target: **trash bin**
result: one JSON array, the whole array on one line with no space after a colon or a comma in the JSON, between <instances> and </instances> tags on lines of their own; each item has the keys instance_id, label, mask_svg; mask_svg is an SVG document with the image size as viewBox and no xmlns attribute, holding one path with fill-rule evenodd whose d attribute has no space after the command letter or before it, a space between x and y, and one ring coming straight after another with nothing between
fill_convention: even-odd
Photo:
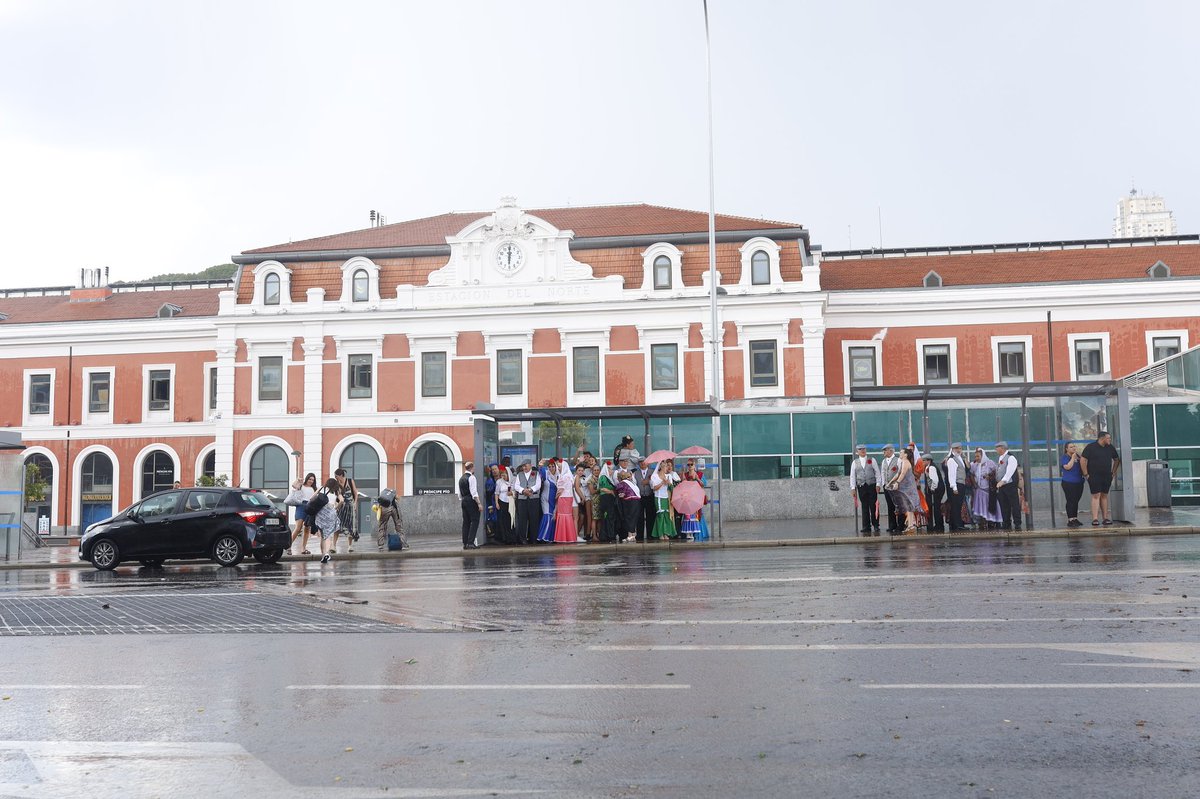
<instances>
[{"instance_id":1,"label":"trash bin","mask_svg":"<svg viewBox=\"0 0 1200 799\"><path fill-rule=\"evenodd\" d=\"M1148 507L1171 507L1172 503L1171 486L1171 475L1169 465L1165 460L1149 460L1146 465L1146 480L1147 502Z\"/></svg>"}]
</instances>

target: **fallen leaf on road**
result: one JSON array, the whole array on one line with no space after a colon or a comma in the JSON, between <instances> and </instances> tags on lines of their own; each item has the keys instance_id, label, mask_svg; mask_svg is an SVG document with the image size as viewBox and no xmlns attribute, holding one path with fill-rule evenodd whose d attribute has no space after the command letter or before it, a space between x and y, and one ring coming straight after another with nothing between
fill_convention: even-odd
<instances>
[{"instance_id":1,"label":"fallen leaf on road","mask_svg":"<svg viewBox=\"0 0 1200 799\"><path fill-rule=\"evenodd\" d=\"M411 658L403 662L408 665L416 664L418 662L415 658Z\"/></svg>"}]
</instances>

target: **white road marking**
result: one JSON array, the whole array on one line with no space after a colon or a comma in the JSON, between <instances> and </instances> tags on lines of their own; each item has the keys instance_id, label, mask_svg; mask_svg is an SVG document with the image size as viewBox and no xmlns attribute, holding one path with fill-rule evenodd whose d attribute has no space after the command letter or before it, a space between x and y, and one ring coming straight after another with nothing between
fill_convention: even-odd
<instances>
[{"instance_id":1,"label":"white road marking","mask_svg":"<svg viewBox=\"0 0 1200 799\"><path fill-rule=\"evenodd\" d=\"M1200 616L1127 617L1121 616L1104 616L1100 617L1034 617L1012 618L871 618L849 619L742 619L728 620L710 619L688 620L653 619L610 622L617 625L675 626L726 625L868 625L883 624L887 625L906 624L992 624L1049 622L1056 623L1117 622L1151 622L1200 621Z\"/></svg>"},{"instance_id":2,"label":"white road marking","mask_svg":"<svg viewBox=\"0 0 1200 799\"><path fill-rule=\"evenodd\" d=\"M909 683L907 684L861 684L861 688L877 690L1000 690L1051 689L1055 690L1072 689L1140 689L1144 690L1163 689L1200 689L1200 683L976 683Z\"/></svg>"},{"instance_id":3,"label":"white road marking","mask_svg":"<svg viewBox=\"0 0 1200 799\"><path fill-rule=\"evenodd\" d=\"M0 691L5 692L19 690L139 690L145 688L145 685L123 684L0 684Z\"/></svg>"},{"instance_id":4,"label":"white road marking","mask_svg":"<svg viewBox=\"0 0 1200 799\"><path fill-rule=\"evenodd\" d=\"M287 685L286 690L343 691L373 691L377 690L424 691L534 691L557 690L688 690L693 686L686 684L366 684L360 685L338 684L314 684L312 685Z\"/></svg>"}]
</instances>

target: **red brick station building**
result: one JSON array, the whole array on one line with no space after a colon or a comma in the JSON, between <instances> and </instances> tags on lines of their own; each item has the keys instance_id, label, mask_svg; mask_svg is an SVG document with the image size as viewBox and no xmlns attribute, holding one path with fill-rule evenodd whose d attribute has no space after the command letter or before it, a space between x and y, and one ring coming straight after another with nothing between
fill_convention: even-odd
<instances>
[{"instance_id":1,"label":"red brick station building","mask_svg":"<svg viewBox=\"0 0 1200 799\"><path fill-rule=\"evenodd\" d=\"M0 426L18 430L51 488L37 509L55 531L71 532L173 482L225 474L231 483L281 490L298 470L323 475L346 465L368 492L389 484L405 495L447 490L472 456L472 406L484 401L501 408L576 408L704 402L711 396L707 213L641 204L526 210L507 197L495 211L448 214L245 251L233 281L111 284L97 271L85 270L79 287L0 290ZM853 443L851 429L873 446L916 432L905 407L849 408L843 398L851 386L996 383L1122 377L1200 343L1200 243L1196 236L823 253L800 224L717 215L716 230L723 365L724 477L733 481L841 473ZM1152 405L1133 428L1137 458L1168 457L1182 469L1200 465L1196 399L1172 397ZM655 445L711 444L711 423L701 418L654 421ZM965 409L948 411L948 435L994 440L993 424ZM590 423L591 449L610 452L625 427ZM529 426L510 429L514 440L534 441Z\"/></svg>"}]
</instances>

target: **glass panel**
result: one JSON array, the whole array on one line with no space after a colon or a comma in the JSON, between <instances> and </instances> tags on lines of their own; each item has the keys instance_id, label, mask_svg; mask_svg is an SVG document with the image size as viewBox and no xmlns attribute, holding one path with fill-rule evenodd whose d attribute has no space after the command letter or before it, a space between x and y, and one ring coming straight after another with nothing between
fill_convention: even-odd
<instances>
[{"instance_id":1,"label":"glass panel","mask_svg":"<svg viewBox=\"0 0 1200 799\"><path fill-rule=\"evenodd\" d=\"M769 267L770 263L768 254L761 250L755 252L752 257L752 262L751 281L753 285L764 285L770 283L770 271Z\"/></svg>"},{"instance_id":2,"label":"glass panel","mask_svg":"<svg viewBox=\"0 0 1200 799\"><path fill-rule=\"evenodd\" d=\"M653 268L654 276L654 289L671 289L671 260L666 256L659 256L655 259Z\"/></svg>"},{"instance_id":3,"label":"glass panel","mask_svg":"<svg viewBox=\"0 0 1200 799\"><path fill-rule=\"evenodd\" d=\"M372 355L348 355L349 372L348 377L348 398L370 398L372 394L373 377L372 372Z\"/></svg>"},{"instance_id":4,"label":"glass panel","mask_svg":"<svg viewBox=\"0 0 1200 799\"><path fill-rule=\"evenodd\" d=\"M1154 406L1150 404L1130 406L1130 414L1131 446L1136 447L1155 447L1154 424Z\"/></svg>"},{"instance_id":5,"label":"glass panel","mask_svg":"<svg viewBox=\"0 0 1200 799\"><path fill-rule=\"evenodd\" d=\"M1158 404L1155 409L1159 448L1187 446L1200 446L1200 404Z\"/></svg>"},{"instance_id":6,"label":"glass panel","mask_svg":"<svg viewBox=\"0 0 1200 799\"><path fill-rule=\"evenodd\" d=\"M776 342L772 340L750 341L750 359L751 385L756 387L763 386L777 386L778 382Z\"/></svg>"},{"instance_id":7,"label":"glass panel","mask_svg":"<svg viewBox=\"0 0 1200 799\"><path fill-rule=\"evenodd\" d=\"M929 409L928 416L930 442L926 444L925 449L943 453L948 451L950 443L963 442L967 439L967 415L965 409ZM915 409L912 413L913 434L918 439L923 438L923 422L921 411Z\"/></svg>"},{"instance_id":8,"label":"glass panel","mask_svg":"<svg viewBox=\"0 0 1200 799\"><path fill-rule=\"evenodd\" d=\"M852 413L792 413L794 451L798 453L833 453L850 452L854 444L851 431Z\"/></svg>"},{"instance_id":9,"label":"glass panel","mask_svg":"<svg viewBox=\"0 0 1200 799\"><path fill-rule=\"evenodd\" d=\"M991 447L998 441L1007 441L1015 452L1020 448L1021 433L1020 408L981 408L979 409L968 409L969 441L971 446L983 446L993 460ZM965 446L969 442L963 442Z\"/></svg>"},{"instance_id":10,"label":"glass panel","mask_svg":"<svg viewBox=\"0 0 1200 799\"><path fill-rule=\"evenodd\" d=\"M249 488L260 489L279 498L280 504L289 492L290 466L287 453L277 445L268 444L260 447L252 454L250 463Z\"/></svg>"},{"instance_id":11,"label":"glass panel","mask_svg":"<svg viewBox=\"0 0 1200 799\"><path fill-rule=\"evenodd\" d=\"M497 393L503 395L522 394L522 349L510 349L508 350L498 350L496 355L497 371Z\"/></svg>"},{"instance_id":12,"label":"glass panel","mask_svg":"<svg viewBox=\"0 0 1200 799\"><path fill-rule=\"evenodd\" d=\"M268 274L264 281L264 304L269 305L278 305L280 302L280 277L276 274Z\"/></svg>"},{"instance_id":13,"label":"glass panel","mask_svg":"<svg viewBox=\"0 0 1200 799\"><path fill-rule=\"evenodd\" d=\"M263 401L277 401L282 399L283 365L283 360L281 356L259 357L259 399Z\"/></svg>"},{"instance_id":14,"label":"glass panel","mask_svg":"<svg viewBox=\"0 0 1200 799\"><path fill-rule=\"evenodd\" d=\"M795 457L795 477L840 477L849 473L850 463L852 459L852 455L808 455Z\"/></svg>"},{"instance_id":15,"label":"glass panel","mask_svg":"<svg viewBox=\"0 0 1200 799\"><path fill-rule=\"evenodd\" d=\"M763 480L788 478L792 477L791 456L757 456L755 457L733 457L733 480Z\"/></svg>"},{"instance_id":16,"label":"glass panel","mask_svg":"<svg viewBox=\"0 0 1200 799\"><path fill-rule=\"evenodd\" d=\"M447 352L427 352L422 354L422 397L444 397L447 393L447 371L446 367L447 359Z\"/></svg>"},{"instance_id":17,"label":"glass panel","mask_svg":"<svg viewBox=\"0 0 1200 799\"><path fill-rule=\"evenodd\" d=\"M850 347L849 352L850 387L867 387L876 385L876 350L872 347Z\"/></svg>"},{"instance_id":18,"label":"glass panel","mask_svg":"<svg viewBox=\"0 0 1200 799\"><path fill-rule=\"evenodd\" d=\"M1025 364L1025 344L1021 342L1004 342L998 344L998 353L1000 382L1024 382L1026 373Z\"/></svg>"},{"instance_id":19,"label":"glass panel","mask_svg":"<svg viewBox=\"0 0 1200 799\"><path fill-rule=\"evenodd\" d=\"M208 453L205 458L202 465L202 476L210 478L215 478L216 475L215 466L216 457L215 450Z\"/></svg>"},{"instance_id":20,"label":"glass panel","mask_svg":"<svg viewBox=\"0 0 1200 799\"><path fill-rule=\"evenodd\" d=\"M848 441L843 446L847 451L857 443L864 443L872 454L880 452L885 444L890 443L897 446L907 443L907 413L898 411L878 411L874 412L855 412L855 430L857 441Z\"/></svg>"},{"instance_id":21,"label":"glass panel","mask_svg":"<svg viewBox=\"0 0 1200 799\"><path fill-rule=\"evenodd\" d=\"M366 302L369 298L369 278L366 270L357 270L353 276L352 297L352 302Z\"/></svg>"},{"instance_id":22,"label":"glass panel","mask_svg":"<svg viewBox=\"0 0 1200 799\"><path fill-rule=\"evenodd\" d=\"M651 348L652 368L652 390L676 390L678 386L678 369L677 344L652 344Z\"/></svg>"},{"instance_id":23,"label":"glass panel","mask_svg":"<svg viewBox=\"0 0 1200 799\"><path fill-rule=\"evenodd\" d=\"M169 370L151 370L148 375L149 383L149 410L169 410L171 390Z\"/></svg>"},{"instance_id":24,"label":"glass panel","mask_svg":"<svg viewBox=\"0 0 1200 799\"><path fill-rule=\"evenodd\" d=\"M218 371L216 367L209 367L209 391L208 406L210 410L216 410L217 404Z\"/></svg>"},{"instance_id":25,"label":"glass panel","mask_svg":"<svg viewBox=\"0 0 1200 799\"><path fill-rule=\"evenodd\" d=\"M107 499L111 499L113 487L113 465L111 459L103 453L95 452L86 457L81 469L81 494L93 494L108 495ZM83 500L88 501L86 496Z\"/></svg>"},{"instance_id":26,"label":"glass panel","mask_svg":"<svg viewBox=\"0 0 1200 799\"><path fill-rule=\"evenodd\" d=\"M705 417L689 417L685 418L671 419L672 446L678 451L694 446L700 446L711 451L714 445L713 438L713 422L711 418ZM711 461L711 456L707 460Z\"/></svg>"},{"instance_id":27,"label":"glass panel","mask_svg":"<svg viewBox=\"0 0 1200 799\"><path fill-rule=\"evenodd\" d=\"M662 449L672 449L671 434L671 420L663 418L650 419L650 442L649 449L645 449L643 439L644 433L639 435L631 430L629 434L634 435L636 446L642 455L646 455L655 450ZM679 450L689 445L675 445L674 452Z\"/></svg>"},{"instance_id":28,"label":"glass panel","mask_svg":"<svg viewBox=\"0 0 1200 799\"><path fill-rule=\"evenodd\" d=\"M89 413L108 413L110 409L110 383L111 377L108 372L102 373L93 373L89 375Z\"/></svg>"},{"instance_id":29,"label":"glass panel","mask_svg":"<svg viewBox=\"0 0 1200 799\"><path fill-rule=\"evenodd\" d=\"M359 492L367 495L366 499L360 496L356 502L361 534L373 532L375 528L375 519L371 509L371 503L381 490L380 465L378 455L374 448L367 443L353 443L343 451L339 459L339 467L345 470L348 476L353 479Z\"/></svg>"},{"instance_id":30,"label":"glass panel","mask_svg":"<svg viewBox=\"0 0 1200 799\"><path fill-rule=\"evenodd\" d=\"M29 390L29 414L34 415L50 414L50 398L51 376L47 375L30 375Z\"/></svg>"},{"instance_id":31,"label":"glass panel","mask_svg":"<svg viewBox=\"0 0 1200 799\"><path fill-rule=\"evenodd\" d=\"M733 426L734 455L761 454L791 454L790 422L790 414L740 414L731 417Z\"/></svg>"},{"instance_id":32,"label":"glass panel","mask_svg":"<svg viewBox=\"0 0 1200 799\"><path fill-rule=\"evenodd\" d=\"M1132 453L1134 461L1151 460L1156 458L1156 450L1152 448L1133 448Z\"/></svg>"},{"instance_id":33,"label":"glass panel","mask_svg":"<svg viewBox=\"0 0 1200 799\"><path fill-rule=\"evenodd\" d=\"M599 392L600 388L599 365L599 347L573 347L573 381L574 391L578 393L593 392Z\"/></svg>"},{"instance_id":34,"label":"glass panel","mask_svg":"<svg viewBox=\"0 0 1200 799\"><path fill-rule=\"evenodd\" d=\"M173 461L168 454L162 451L155 451L147 455L142 464L142 495L145 496L163 490L172 488L175 480L175 474Z\"/></svg>"}]
</instances>

